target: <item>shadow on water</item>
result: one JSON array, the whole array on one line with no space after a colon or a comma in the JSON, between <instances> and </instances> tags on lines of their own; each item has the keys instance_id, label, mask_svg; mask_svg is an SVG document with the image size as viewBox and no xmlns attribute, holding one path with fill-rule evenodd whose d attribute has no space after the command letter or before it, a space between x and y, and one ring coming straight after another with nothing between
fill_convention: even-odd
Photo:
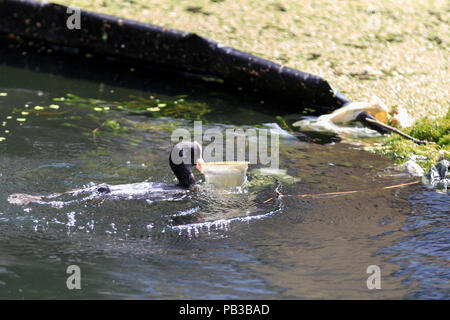
<instances>
[{"instance_id":1,"label":"shadow on water","mask_svg":"<svg viewBox=\"0 0 450 320\"><path fill-rule=\"evenodd\" d=\"M82 69L51 58L33 61L33 55L15 59L5 48L0 55L0 136L6 139L0 143L0 298L199 298L203 299L258 298L266 299L313 298L449 298L448 195L429 192L420 186L380 191L378 187L411 181L407 178L378 175L391 163L385 159L333 141L332 137L310 137L328 144L306 143L292 137L280 137L280 167L287 172L277 178L261 177L249 170L250 185L240 192L220 193L202 184L200 192L152 201L148 199L129 199L87 198L81 195L61 194L47 201L16 205L8 202L8 196L16 192L36 196L49 195L101 183L117 184L147 181L171 184L176 183L167 163L172 129L180 126L192 128L192 120L204 120L204 129L216 127L223 131L233 125L244 129L261 127L265 123L275 123L278 109L251 99L242 99L197 83L154 78L123 83L123 74L138 72L119 67L110 73L91 63L81 64L95 81L87 81L75 74ZM297 198L285 197L267 202L279 180L283 194L321 193L373 188L372 192L334 197ZM66 268L74 264L80 266L82 273L82 290L68 290ZM367 290L367 269L369 265L379 265L382 275L382 290ZM60 68L75 71L74 77Z\"/></svg>"}]
</instances>

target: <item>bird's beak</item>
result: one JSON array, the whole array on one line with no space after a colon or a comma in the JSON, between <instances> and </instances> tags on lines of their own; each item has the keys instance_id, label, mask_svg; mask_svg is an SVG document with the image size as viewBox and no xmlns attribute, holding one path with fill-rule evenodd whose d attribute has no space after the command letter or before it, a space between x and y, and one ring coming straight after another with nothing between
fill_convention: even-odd
<instances>
[{"instance_id":1,"label":"bird's beak","mask_svg":"<svg viewBox=\"0 0 450 320\"><path fill-rule=\"evenodd\" d=\"M199 158L196 162L196 167L199 172L203 174L203 164L206 162L201 158Z\"/></svg>"}]
</instances>

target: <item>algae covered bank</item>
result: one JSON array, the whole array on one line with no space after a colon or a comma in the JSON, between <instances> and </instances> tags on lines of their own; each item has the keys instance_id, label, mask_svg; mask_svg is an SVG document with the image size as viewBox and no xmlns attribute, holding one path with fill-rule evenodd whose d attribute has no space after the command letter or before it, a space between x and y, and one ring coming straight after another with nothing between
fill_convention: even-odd
<instances>
[{"instance_id":1,"label":"algae covered bank","mask_svg":"<svg viewBox=\"0 0 450 320\"><path fill-rule=\"evenodd\" d=\"M314 108L322 112L327 112L342 106L348 101L332 88L328 82L317 76L289 68L226 46L194 34L85 11L80 11L80 29L69 29L66 23L72 11L61 5L31 1L1 0L2 19L0 23L0 31L9 38L20 40L39 40L61 46L61 50L76 52L82 50L125 61L139 62L143 68L163 68L186 75L199 76L207 79L211 76L214 81L223 82L227 85L247 88L250 92L273 97L281 101L291 101L288 108L290 112L297 112L306 107Z\"/></svg>"}]
</instances>

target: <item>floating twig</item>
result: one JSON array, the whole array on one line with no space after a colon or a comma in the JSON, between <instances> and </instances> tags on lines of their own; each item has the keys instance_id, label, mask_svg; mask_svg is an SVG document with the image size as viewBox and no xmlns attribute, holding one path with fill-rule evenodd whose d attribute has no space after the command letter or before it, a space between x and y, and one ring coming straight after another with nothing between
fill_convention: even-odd
<instances>
[{"instance_id":1,"label":"floating twig","mask_svg":"<svg viewBox=\"0 0 450 320\"><path fill-rule=\"evenodd\" d=\"M332 192L326 193L312 194L290 195L285 195L281 194L278 190L278 186L275 190L276 195L277 194L276 198L285 197L297 197L302 198L313 197L332 196L336 196L350 194L368 192L372 192L378 190L384 190L397 188L421 183L421 181L413 181L406 183L400 184L372 189L353 190L351 191ZM263 204L267 203L273 200L275 198L271 197L263 202Z\"/></svg>"}]
</instances>

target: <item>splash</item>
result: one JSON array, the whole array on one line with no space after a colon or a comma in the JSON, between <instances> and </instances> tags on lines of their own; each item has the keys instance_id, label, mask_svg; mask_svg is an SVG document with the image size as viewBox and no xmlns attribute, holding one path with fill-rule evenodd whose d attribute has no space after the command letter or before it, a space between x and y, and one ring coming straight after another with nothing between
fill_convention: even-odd
<instances>
[{"instance_id":1,"label":"splash","mask_svg":"<svg viewBox=\"0 0 450 320\"><path fill-rule=\"evenodd\" d=\"M198 237L202 233L206 232L210 236L212 231L221 232L226 232L230 230L231 226L237 223L249 223L252 221L262 220L271 217L277 213L281 211L281 206L276 209L263 214L251 216L237 217L226 219L222 219L211 221L181 225L174 226L170 226L171 230L178 232L178 235L181 236L185 233L189 238Z\"/></svg>"}]
</instances>

